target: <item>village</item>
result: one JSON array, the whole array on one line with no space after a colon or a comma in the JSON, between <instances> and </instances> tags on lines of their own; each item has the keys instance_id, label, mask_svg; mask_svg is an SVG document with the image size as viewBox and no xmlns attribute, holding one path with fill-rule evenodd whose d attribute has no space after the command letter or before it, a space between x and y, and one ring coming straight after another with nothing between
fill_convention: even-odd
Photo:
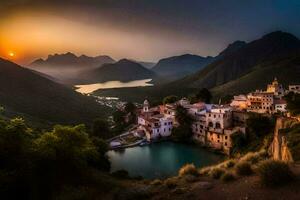
<instances>
[{"instance_id":1,"label":"village","mask_svg":"<svg viewBox=\"0 0 300 200\"><path fill-rule=\"evenodd\" d=\"M136 124L127 132L119 136L114 138L110 142L111 149L124 148L139 145L146 145L150 143L167 139L171 137L173 128L179 126L176 116L176 109L179 105L186 109L189 115L193 118L192 129L193 135L192 140L204 147L207 147L230 156L232 145L233 147L231 136L234 134L246 134L246 121L251 113L257 113L269 116L275 114L279 114L283 116L289 117L286 107L287 103L283 97L290 92L300 93L300 85L290 85L286 90L275 77L272 83L268 84L265 90L257 90L246 95L242 95L234 96L230 104L208 104L203 102L191 103L186 97L173 103L167 103L159 106L151 107L149 101L145 100L142 106L138 110Z\"/></svg>"}]
</instances>

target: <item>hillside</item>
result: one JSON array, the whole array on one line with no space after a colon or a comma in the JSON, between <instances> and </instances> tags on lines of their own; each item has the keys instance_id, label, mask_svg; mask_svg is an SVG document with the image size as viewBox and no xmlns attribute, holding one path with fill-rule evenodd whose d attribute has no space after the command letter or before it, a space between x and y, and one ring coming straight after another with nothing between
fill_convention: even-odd
<instances>
[{"instance_id":1,"label":"hillside","mask_svg":"<svg viewBox=\"0 0 300 200\"><path fill-rule=\"evenodd\" d=\"M94 102L94 100L80 94L68 88L41 76L32 71L0 58L0 82L1 86L0 91L0 105L4 106L7 109L19 113L23 113L37 119L49 121L55 123L90 123L94 118L101 117L109 111L106 107L100 106Z\"/></svg>"},{"instance_id":2,"label":"hillside","mask_svg":"<svg viewBox=\"0 0 300 200\"><path fill-rule=\"evenodd\" d=\"M193 73L201 69L211 62L213 61L213 57L202 57L197 55L185 54L186 55L176 56L162 59L151 69L159 75L171 79L177 79Z\"/></svg>"},{"instance_id":3,"label":"hillside","mask_svg":"<svg viewBox=\"0 0 300 200\"><path fill-rule=\"evenodd\" d=\"M299 39L292 35L288 33L278 31L266 35L259 39L244 45L236 51L232 53L227 54L223 56L223 58L217 60L198 72L173 83L175 85L185 85L189 87L205 87L210 88L227 83L228 82L239 78L256 69L255 67L266 62L275 61L279 61L293 54L297 54L300 50L300 43Z\"/></svg>"},{"instance_id":4,"label":"hillside","mask_svg":"<svg viewBox=\"0 0 300 200\"><path fill-rule=\"evenodd\" d=\"M86 71L81 73L80 77L82 83L93 83L111 81L116 80L125 82L129 81L146 79L148 78L152 78L156 76L155 73L148 69L147 69L140 64L126 59L123 59L113 64L105 64L98 68Z\"/></svg>"},{"instance_id":5,"label":"hillside","mask_svg":"<svg viewBox=\"0 0 300 200\"><path fill-rule=\"evenodd\" d=\"M259 89L265 89L266 85L270 83L275 77L287 88L289 84L300 84L300 53L298 54L289 56L284 59L275 60L254 66L253 70L245 75L238 78L236 80L230 81L222 85L216 87L211 90L215 96L234 95L234 94L247 93L254 90Z\"/></svg>"}]
</instances>

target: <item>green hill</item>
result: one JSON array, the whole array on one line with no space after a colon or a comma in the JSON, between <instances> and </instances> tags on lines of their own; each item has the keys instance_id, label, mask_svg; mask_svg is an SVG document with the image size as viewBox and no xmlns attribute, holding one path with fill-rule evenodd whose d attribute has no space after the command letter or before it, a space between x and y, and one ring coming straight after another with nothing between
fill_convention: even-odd
<instances>
[{"instance_id":1,"label":"green hill","mask_svg":"<svg viewBox=\"0 0 300 200\"><path fill-rule=\"evenodd\" d=\"M94 100L89 97L84 96L74 91L73 90L46 78L28 69L24 68L6 60L0 59L0 105L4 106L11 113L22 113L36 119L48 121L55 123L66 123L70 124L81 123L90 123L94 118L101 117L108 114L109 109L105 107L98 105Z\"/></svg>"},{"instance_id":2,"label":"green hill","mask_svg":"<svg viewBox=\"0 0 300 200\"><path fill-rule=\"evenodd\" d=\"M247 93L254 90L259 89L266 89L266 85L270 83L275 77L286 87L290 84L300 84L300 54L296 55L292 55L284 59L270 61L262 64L257 65L253 67L252 71L241 77L237 79L211 89L215 96L221 96L238 94L243 93Z\"/></svg>"},{"instance_id":3,"label":"green hill","mask_svg":"<svg viewBox=\"0 0 300 200\"><path fill-rule=\"evenodd\" d=\"M285 59L291 55L297 54L300 50L300 43L299 39L292 35L288 33L278 31L266 35L259 39L251 42L244 45L235 52L224 55L222 59L219 59L196 73L174 82L173 85L191 87L197 88L202 87L210 88L221 85L239 78L255 70L256 67L263 64L267 62L276 61L280 61L281 59Z\"/></svg>"}]
</instances>

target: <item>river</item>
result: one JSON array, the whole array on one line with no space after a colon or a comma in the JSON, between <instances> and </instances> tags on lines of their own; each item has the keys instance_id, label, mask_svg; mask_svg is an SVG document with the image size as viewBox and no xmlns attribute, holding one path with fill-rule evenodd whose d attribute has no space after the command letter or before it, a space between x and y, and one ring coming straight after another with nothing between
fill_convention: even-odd
<instances>
[{"instance_id":1,"label":"river","mask_svg":"<svg viewBox=\"0 0 300 200\"><path fill-rule=\"evenodd\" d=\"M128 171L130 176L134 177L137 176L141 176L148 179L169 177L177 174L179 169L185 164L190 163L194 163L197 167L201 167L217 163L223 159L223 156L213 153L207 150L195 145L169 142L159 142L161 143L156 143L146 146L141 147L139 146L122 150L116 151L113 150L108 152L108 156L111 163L111 172L123 169Z\"/></svg>"}]
</instances>

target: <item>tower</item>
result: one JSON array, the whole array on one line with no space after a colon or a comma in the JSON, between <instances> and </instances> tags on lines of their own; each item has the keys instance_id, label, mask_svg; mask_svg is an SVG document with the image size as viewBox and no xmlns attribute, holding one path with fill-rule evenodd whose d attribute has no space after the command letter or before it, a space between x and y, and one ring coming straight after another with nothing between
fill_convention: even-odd
<instances>
[{"instance_id":1,"label":"tower","mask_svg":"<svg viewBox=\"0 0 300 200\"><path fill-rule=\"evenodd\" d=\"M143 112L148 112L149 110L149 103L147 99L146 99L143 104Z\"/></svg>"}]
</instances>

